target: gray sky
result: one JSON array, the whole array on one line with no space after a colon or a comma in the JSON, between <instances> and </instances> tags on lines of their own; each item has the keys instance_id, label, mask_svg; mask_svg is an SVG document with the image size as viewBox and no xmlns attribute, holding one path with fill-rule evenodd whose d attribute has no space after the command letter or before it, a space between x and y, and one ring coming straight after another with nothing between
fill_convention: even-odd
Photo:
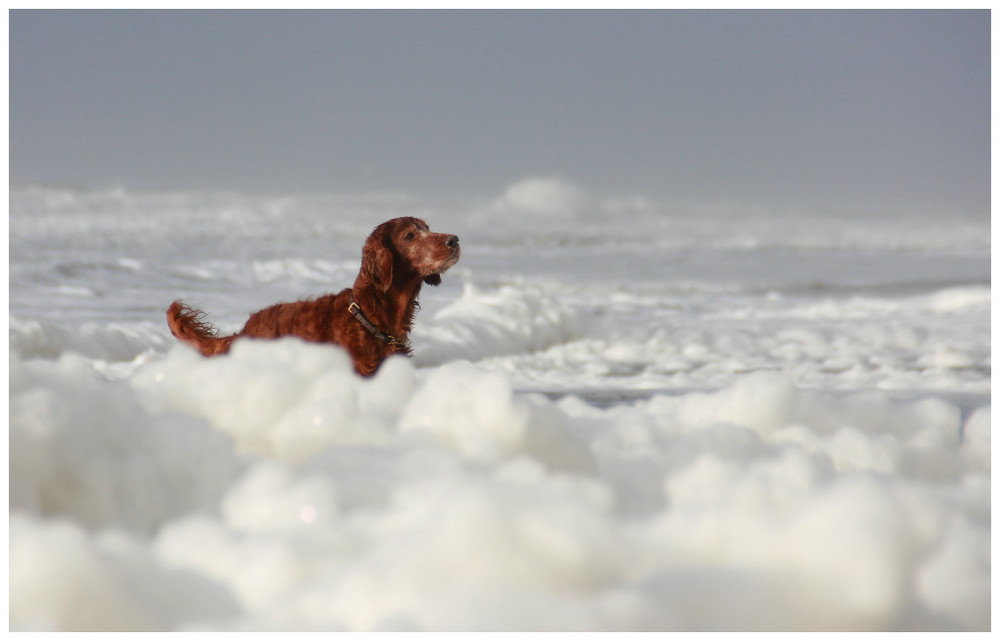
<instances>
[{"instance_id":1,"label":"gray sky","mask_svg":"<svg viewBox=\"0 0 1000 641\"><path fill-rule=\"evenodd\" d=\"M13 11L10 15L10 182L144 189L222 188L256 192L404 189L422 192L493 193L526 176L560 176L598 192L714 201L925 205L988 211L990 182L990 28L988 12L111 12Z\"/></svg>"}]
</instances>

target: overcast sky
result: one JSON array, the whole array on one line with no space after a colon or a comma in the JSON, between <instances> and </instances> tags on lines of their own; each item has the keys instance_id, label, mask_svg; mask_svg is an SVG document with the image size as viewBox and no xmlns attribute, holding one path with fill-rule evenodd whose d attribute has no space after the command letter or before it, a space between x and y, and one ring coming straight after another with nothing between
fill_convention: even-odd
<instances>
[{"instance_id":1,"label":"overcast sky","mask_svg":"<svg viewBox=\"0 0 1000 641\"><path fill-rule=\"evenodd\" d=\"M141 189L216 188L260 192L401 189L423 192L493 193L526 176L559 176L597 192L706 200L772 203L900 203L988 210L990 146L990 24L987 12L92 12L15 11L10 14L10 182Z\"/></svg>"}]
</instances>

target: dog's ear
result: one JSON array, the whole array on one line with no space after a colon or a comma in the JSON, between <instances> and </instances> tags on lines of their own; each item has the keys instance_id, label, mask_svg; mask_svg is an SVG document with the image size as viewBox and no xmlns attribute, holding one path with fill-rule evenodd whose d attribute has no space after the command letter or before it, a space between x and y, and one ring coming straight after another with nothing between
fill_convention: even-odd
<instances>
[{"instance_id":1,"label":"dog's ear","mask_svg":"<svg viewBox=\"0 0 1000 641\"><path fill-rule=\"evenodd\" d=\"M436 286L440 285L442 281L440 274L433 274L424 278L424 281L427 285Z\"/></svg>"},{"instance_id":2,"label":"dog's ear","mask_svg":"<svg viewBox=\"0 0 1000 641\"><path fill-rule=\"evenodd\" d=\"M376 288L383 292L388 291L391 285L393 273L393 256L388 244L388 235L384 229L378 228L368 237L363 248L361 271Z\"/></svg>"}]
</instances>

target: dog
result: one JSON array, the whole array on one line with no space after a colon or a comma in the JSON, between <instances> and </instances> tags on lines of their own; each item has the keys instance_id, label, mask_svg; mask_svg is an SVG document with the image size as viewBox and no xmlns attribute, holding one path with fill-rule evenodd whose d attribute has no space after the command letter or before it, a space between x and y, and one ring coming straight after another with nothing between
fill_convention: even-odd
<instances>
[{"instance_id":1,"label":"dog","mask_svg":"<svg viewBox=\"0 0 1000 641\"><path fill-rule=\"evenodd\" d=\"M404 217L390 220L376 227L364 244L360 271L351 288L317 298L273 305L252 314L239 333L219 338L215 329L203 321L204 313L175 300L167 311L167 321L173 336L194 347L206 357L228 352L234 340L242 338L272 339L285 336L296 336L308 341L337 344L347 350L353 360L355 371L364 376L371 376L388 356L395 354L411 355L409 337L422 284L440 285L442 275L460 259L459 237L451 234L432 233L423 219Z\"/></svg>"}]
</instances>

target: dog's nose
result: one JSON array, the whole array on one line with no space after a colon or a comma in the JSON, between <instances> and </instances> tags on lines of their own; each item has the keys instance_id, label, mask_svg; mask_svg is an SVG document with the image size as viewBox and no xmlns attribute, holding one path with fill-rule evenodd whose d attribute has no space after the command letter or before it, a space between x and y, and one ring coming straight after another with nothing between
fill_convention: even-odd
<instances>
[{"instance_id":1,"label":"dog's nose","mask_svg":"<svg viewBox=\"0 0 1000 641\"><path fill-rule=\"evenodd\" d=\"M452 235L448 237L445 243L449 248L457 248L459 245L459 239L456 235Z\"/></svg>"}]
</instances>

